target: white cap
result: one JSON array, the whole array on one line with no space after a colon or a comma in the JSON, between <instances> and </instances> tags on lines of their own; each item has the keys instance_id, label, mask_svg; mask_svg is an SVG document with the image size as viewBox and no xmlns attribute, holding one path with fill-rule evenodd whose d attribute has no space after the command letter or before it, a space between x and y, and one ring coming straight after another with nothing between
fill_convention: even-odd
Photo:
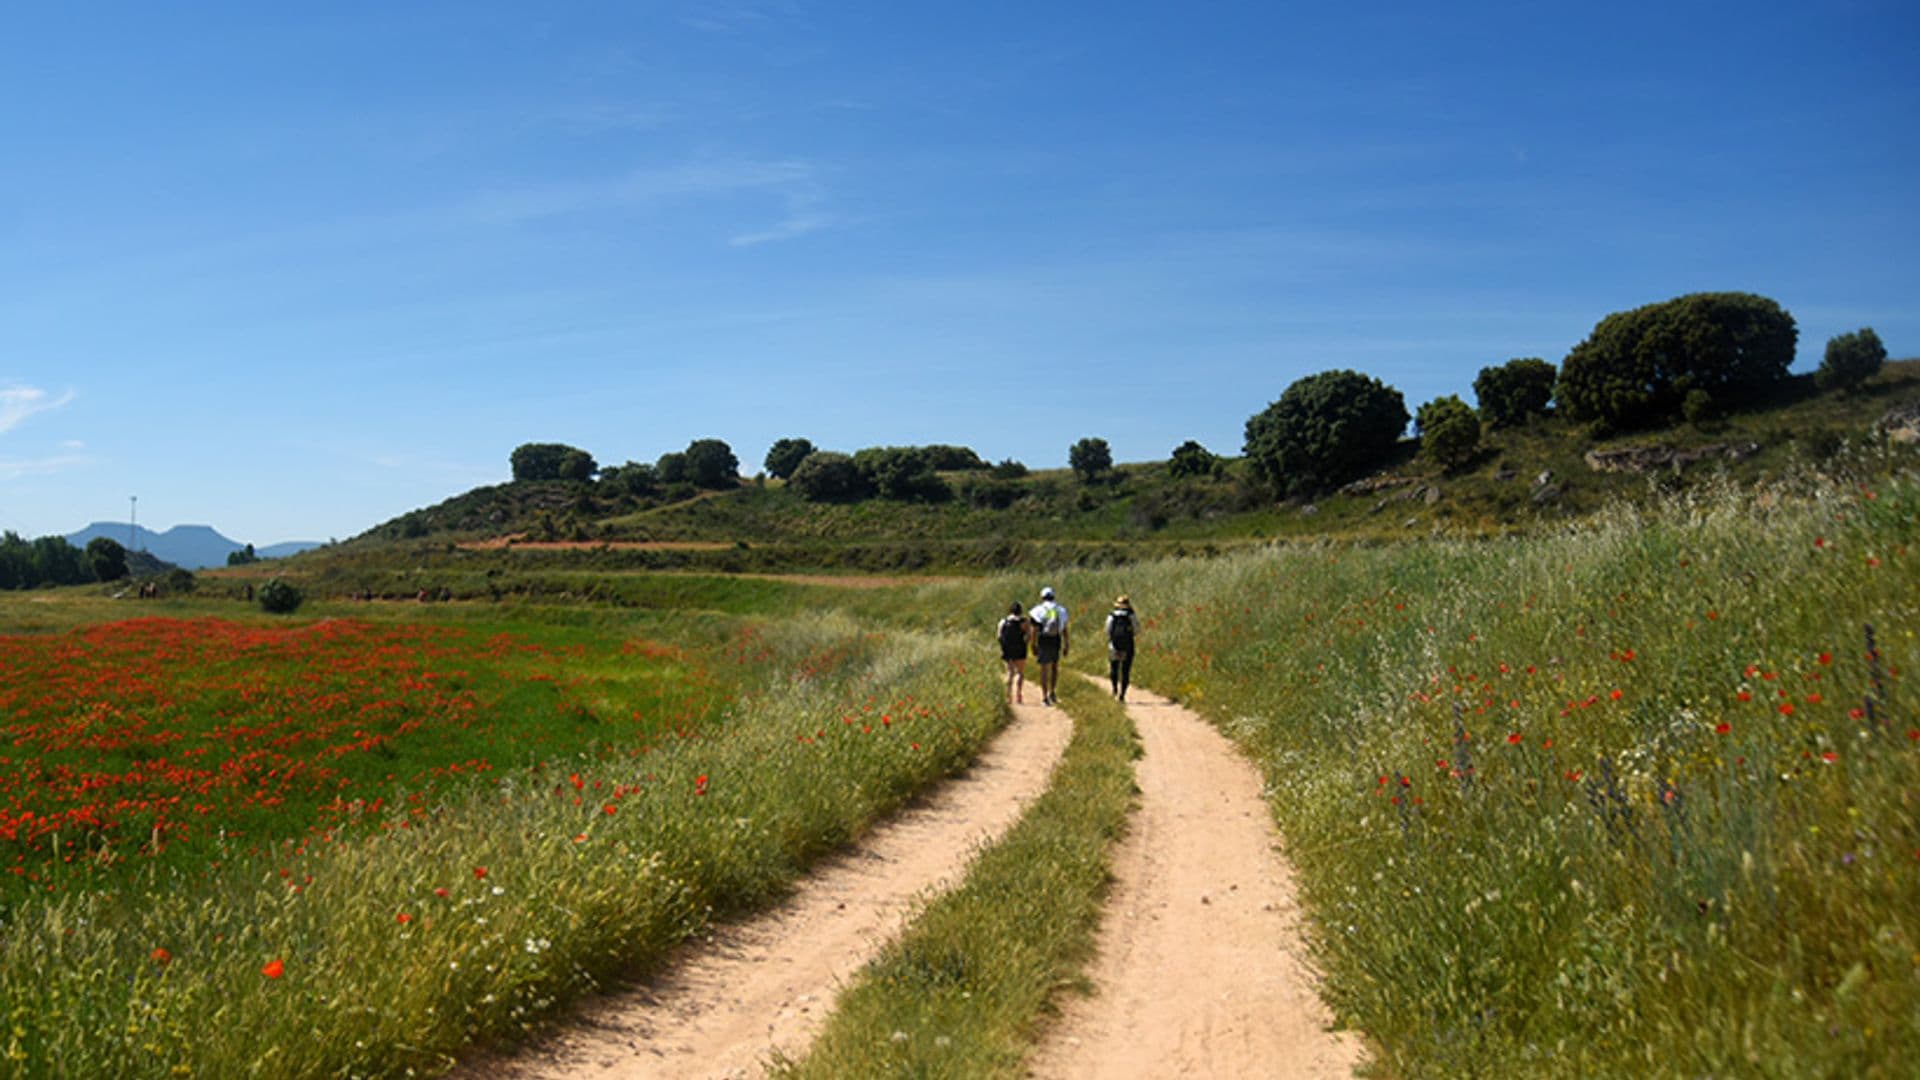
<instances>
[{"instance_id":1,"label":"white cap","mask_svg":"<svg viewBox=\"0 0 1920 1080\"><path fill-rule=\"evenodd\" d=\"M1053 599L1055 596L1054 590L1049 586L1042 589L1040 595L1042 599Z\"/></svg>"}]
</instances>

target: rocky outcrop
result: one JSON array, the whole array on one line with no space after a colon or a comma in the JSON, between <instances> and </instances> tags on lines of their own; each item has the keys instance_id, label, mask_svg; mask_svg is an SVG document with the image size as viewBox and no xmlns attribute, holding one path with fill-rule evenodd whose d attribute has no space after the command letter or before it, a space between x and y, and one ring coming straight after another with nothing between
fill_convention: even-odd
<instances>
[{"instance_id":1,"label":"rocky outcrop","mask_svg":"<svg viewBox=\"0 0 1920 1080\"><path fill-rule=\"evenodd\" d=\"M1660 445L1588 451L1584 457L1586 464L1596 472L1646 473L1662 470L1678 471L1697 462L1716 459L1736 461L1752 456L1761 449L1760 443L1750 441L1741 443L1719 444L1687 448L1678 448Z\"/></svg>"},{"instance_id":2,"label":"rocky outcrop","mask_svg":"<svg viewBox=\"0 0 1920 1080\"><path fill-rule=\"evenodd\" d=\"M1876 422L1874 430L1895 443L1911 443L1920 442L1920 399L1891 409Z\"/></svg>"}]
</instances>

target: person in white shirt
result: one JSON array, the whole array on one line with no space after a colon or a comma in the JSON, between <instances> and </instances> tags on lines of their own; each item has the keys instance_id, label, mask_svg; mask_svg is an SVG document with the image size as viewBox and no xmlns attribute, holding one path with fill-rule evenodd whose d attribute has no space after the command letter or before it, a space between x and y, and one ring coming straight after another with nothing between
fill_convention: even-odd
<instances>
[{"instance_id":1,"label":"person in white shirt","mask_svg":"<svg viewBox=\"0 0 1920 1080\"><path fill-rule=\"evenodd\" d=\"M1034 634L1034 658L1039 669L1044 705L1057 705L1056 694L1060 661L1069 653L1068 610L1058 602L1052 587L1044 587L1041 592L1041 603L1028 612Z\"/></svg>"}]
</instances>

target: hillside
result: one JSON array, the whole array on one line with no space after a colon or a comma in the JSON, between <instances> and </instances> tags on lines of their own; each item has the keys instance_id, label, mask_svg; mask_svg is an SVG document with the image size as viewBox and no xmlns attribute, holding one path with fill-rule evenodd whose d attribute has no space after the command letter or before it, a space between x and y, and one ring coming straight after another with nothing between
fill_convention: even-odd
<instances>
[{"instance_id":1,"label":"hillside","mask_svg":"<svg viewBox=\"0 0 1920 1080\"><path fill-rule=\"evenodd\" d=\"M1391 464L1367 477L1312 498L1277 501L1252 479L1244 461L1226 458L1213 476L1174 478L1167 462L1124 464L1097 483L1084 483L1066 470L1038 471L1016 479L998 479L986 472L942 473L950 496L939 501L810 503L782 484L757 480L731 492L697 493L685 485L643 499L593 482L543 481L485 486L381 524L342 546L334 557L367 566L404 551L414 563L447 559L450 546L505 539L514 566L596 565L610 568L805 569L979 568L1037 561L1039 546L1068 562L1103 562L1189 548L1327 535L1373 540L1424 534L1496 535L1569 521L1621 499L1634 500L1710 481L1744 484L1801 470L1872 468L1874 455L1906 455L1910 445L1881 433L1876 426L1892 412L1920 405L1920 360L1891 362L1856 395L1816 393L1810 377L1791 378L1768 407L1710 422L1605 438L1550 416L1523 428L1487 431L1477 456L1450 473L1419 456L1417 440L1404 440ZM596 549L592 561L562 549L569 545Z\"/></svg>"}]
</instances>

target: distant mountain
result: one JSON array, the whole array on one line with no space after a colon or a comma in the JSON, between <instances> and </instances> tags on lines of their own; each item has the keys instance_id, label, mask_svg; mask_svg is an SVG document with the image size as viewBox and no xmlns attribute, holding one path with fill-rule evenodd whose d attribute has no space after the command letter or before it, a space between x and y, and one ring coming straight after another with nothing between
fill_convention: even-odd
<instances>
[{"instance_id":1,"label":"distant mountain","mask_svg":"<svg viewBox=\"0 0 1920 1080\"><path fill-rule=\"evenodd\" d=\"M262 558L282 558L324 546L324 542L306 541L291 541L269 545L265 547L256 548L256 554Z\"/></svg>"},{"instance_id":2,"label":"distant mountain","mask_svg":"<svg viewBox=\"0 0 1920 1080\"><path fill-rule=\"evenodd\" d=\"M226 565L228 555L244 546L207 525L178 525L158 534L138 525L132 528L134 550L146 550L161 560L189 569L200 569ZM130 544L128 523L96 522L65 538L80 548L96 537L104 536L125 545ZM256 549L256 553L265 558L281 557L321 545L312 542L289 542Z\"/></svg>"}]
</instances>

